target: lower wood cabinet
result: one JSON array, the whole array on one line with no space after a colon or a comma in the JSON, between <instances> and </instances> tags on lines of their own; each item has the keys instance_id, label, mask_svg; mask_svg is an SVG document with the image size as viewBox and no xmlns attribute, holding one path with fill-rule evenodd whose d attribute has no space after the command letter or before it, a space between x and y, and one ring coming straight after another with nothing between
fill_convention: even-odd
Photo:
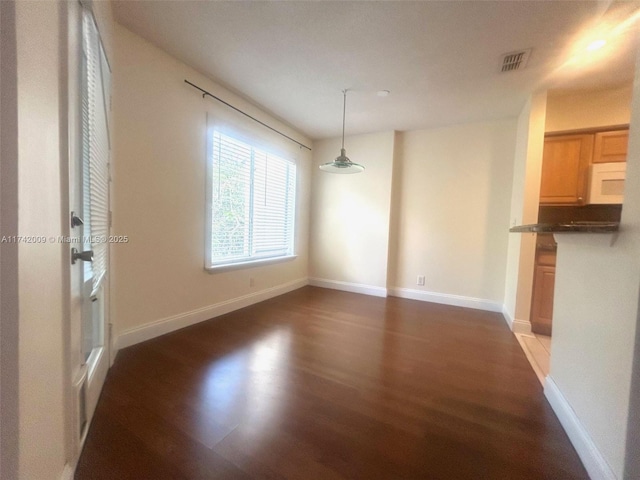
<instances>
[{"instance_id":1,"label":"lower wood cabinet","mask_svg":"<svg viewBox=\"0 0 640 480\"><path fill-rule=\"evenodd\" d=\"M552 331L553 304L555 280L555 266L537 265L535 269L535 276L532 303L531 322L533 332L550 336Z\"/></svg>"},{"instance_id":2,"label":"lower wood cabinet","mask_svg":"<svg viewBox=\"0 0 640 480\"><path fill-rule=\"evenodd\" d=\"M532 303L530 319L533 333L551 336L552 326L555 277L556 253L555 248L550 248L548 242L551 240L538 236L539 243L536 252L536 260L534 274L534 283L532 297Z\"/></svg>"}]
</instances>

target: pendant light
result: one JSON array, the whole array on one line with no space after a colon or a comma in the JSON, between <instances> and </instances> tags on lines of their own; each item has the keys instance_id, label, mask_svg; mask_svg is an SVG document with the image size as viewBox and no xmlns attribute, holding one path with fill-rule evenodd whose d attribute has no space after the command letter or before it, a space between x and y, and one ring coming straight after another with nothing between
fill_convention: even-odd
<instances>
[{"instance_id":1,"label":"pendant light","mask_svg":"<svg viewBox=\"0 0 640 480\"><path fill-rule=\"evenodd\" d=\"M345 127L346 103L346 97L347 91L346 88L343 92L344 99L343 108L343 118L342 141L341 154L332 162L323 164L318 167L322 170L329 173L346 174L351 174L363 172L365 168L364 166L352 162L346 155L346 151L344 147Z\"/></svg>"}]
</instances>

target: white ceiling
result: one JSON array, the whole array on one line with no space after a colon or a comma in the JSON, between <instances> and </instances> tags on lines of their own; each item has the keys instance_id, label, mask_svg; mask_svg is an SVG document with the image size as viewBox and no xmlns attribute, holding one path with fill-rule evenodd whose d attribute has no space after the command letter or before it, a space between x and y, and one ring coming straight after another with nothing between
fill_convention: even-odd
<instances>
[{"instance_id":1,"label":"white ceiling","mask_svg":"<svg viewBox=\"0 0 640 480\"><path fill-rule=\"evenodd\" d=\"M342 90L348 87L347 134L428 128L518 115L529 93L540 88L602 88L628 82L633 78L635 28L628 28L603 50L606 60L590 66L560 68L570 55L569 50L582 36L593 35L603 23L618 23L640 7L638 1L612 5L608 2L554 1L343 2L321 1L310 2L129 1L113 1L116 21L314 139L340 135L342 118ZM500 74L502 54L526 48L533 49L526 69ZM375 95L381 89L391 90L391 95L383 99Z\"/></svg>"}]
</instances>

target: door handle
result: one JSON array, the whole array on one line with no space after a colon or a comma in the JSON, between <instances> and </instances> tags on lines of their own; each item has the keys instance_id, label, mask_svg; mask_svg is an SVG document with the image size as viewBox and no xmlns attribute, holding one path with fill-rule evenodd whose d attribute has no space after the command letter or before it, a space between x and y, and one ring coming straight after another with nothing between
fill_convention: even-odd
<instances>
[{"instance_id":1,"label":"door handle","mask_svg":"<svg viewBox=\"0 0 640 480\"><path fill-rule=\"evenodd\" d=\"M83 220L72 211L71 214L71 227L73 228L77 226L81 226L84 224Z\"/></svg>"},{"instance_id":2,"label":"door handle","mask_svg":"<svg viewBox=\"0 0 640 480\"><path fill-rule=\"evenodd\" d=\"M80 252L76 248L72 248L71 253L71 264L75 264L77 260L92 262L94 253L93 250L89 250Z\"/></svg>"}]
</instances>

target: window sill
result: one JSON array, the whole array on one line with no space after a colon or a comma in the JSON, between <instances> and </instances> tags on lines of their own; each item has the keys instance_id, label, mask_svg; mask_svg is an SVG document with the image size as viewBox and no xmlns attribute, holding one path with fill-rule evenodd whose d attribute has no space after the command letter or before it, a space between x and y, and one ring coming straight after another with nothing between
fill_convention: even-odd
<instances>
[{"instance_id":1,"label":"window sill","mask_svg":"<svg viewBox=\"0 0 640 480\"><path fill-rule=\"evenodd\" d=\"M212 274L229 271L268 265L290 261L296 259L298 255L291 255L289 256L261 259L222 265L207 267L205 267L205 271L210 274Z\"/></svg>"}]
</instances>

